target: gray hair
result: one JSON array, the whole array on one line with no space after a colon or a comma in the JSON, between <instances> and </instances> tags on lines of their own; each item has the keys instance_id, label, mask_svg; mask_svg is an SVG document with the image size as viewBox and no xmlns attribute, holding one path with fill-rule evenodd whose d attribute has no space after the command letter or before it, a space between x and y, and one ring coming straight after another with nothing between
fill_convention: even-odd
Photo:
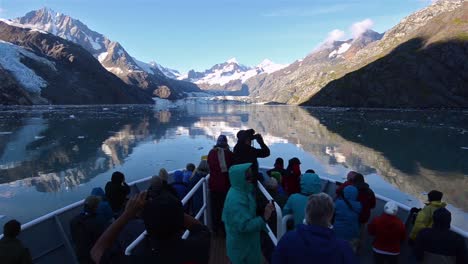
<instances>
[{"instance_id":1,"label":"gray hair","mask_svg":"<svg viewBox=\"0 0 468 264\"><path fill-rule=\"evenodd\" d=\"M307 204L305 211L305 219L307 224L319 225L320 226L329 227L331 223L330 222L332 218L334 210L334 204L332 198L328 194L321 192L323 193L314 194L310 195Z\"/></svg>"}]
</instances>

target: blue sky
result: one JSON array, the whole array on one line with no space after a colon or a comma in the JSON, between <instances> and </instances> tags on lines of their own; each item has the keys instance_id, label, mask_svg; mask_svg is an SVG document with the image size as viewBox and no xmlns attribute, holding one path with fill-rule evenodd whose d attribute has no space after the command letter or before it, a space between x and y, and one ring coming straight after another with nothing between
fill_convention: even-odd
<instances>
[{"instance_id":1,"label":"blue sky","mask_svg":"<svg viewBox=\"0 0 468 264\"><path fill-rule=\"evenodd\" d=\"M94 30L105 35L112 40L119 41L131 55L143 61L154 60L165 66L177 69L183 72L190 69L203 70L235 56L240 63L254 66L266 57L278 63L290 63L305 56L326 39L329 33L334 30L335 36L346 38L352 35L351 25L364 20L358 27L370 27L379 32L387 31L404 17L430 4L431 0L209 0L152 0L113 1L105 0L52 0L48 1L28 0L0 0L0 17L11 18L22 16L29 11L46 6L80 20Z\"/></svg>"}]
</instances>

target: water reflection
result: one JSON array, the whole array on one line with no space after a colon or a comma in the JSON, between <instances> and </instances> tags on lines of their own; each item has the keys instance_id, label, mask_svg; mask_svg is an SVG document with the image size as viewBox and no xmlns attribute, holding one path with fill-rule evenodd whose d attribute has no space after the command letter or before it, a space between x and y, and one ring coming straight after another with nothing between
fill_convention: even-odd
<instances>
[{"instance_id":1,"label":"water reflection","mask_svg":"<svg viewBox=\"0 0 468 264\"><path fill-rule=\"evenodd\" d=\"M322 174L340 179L349 170L359 171L366 175L379 177L402 191L425 200L423 193L435 188L445 193L445 200L464 211L468 212L468 150L463 148L468 146L468 112L444 112L353 111L329 109L306 109L297 107L220 104L204 104L188 101L176 108L161 109L145 106L117 106L71 107L4 109L0 113L0 203L14 196L21 197L15 190L33 187L38 193L55 193L82 186L96 178L102 183L106 180L110 171L117 168L133 173L138 177L149 176L162 165L174 169L206 153L220 133L227 134L232 147L238 129L254 128L275 151L270 158L261 162L269 164L279 155L287 159L294 155L305 159L303 168L312 167ZM62 193L54 199L67 200L78 200L77 195ZM28 200L37 194L29 194Z\"/></svg>"}]
</instances>

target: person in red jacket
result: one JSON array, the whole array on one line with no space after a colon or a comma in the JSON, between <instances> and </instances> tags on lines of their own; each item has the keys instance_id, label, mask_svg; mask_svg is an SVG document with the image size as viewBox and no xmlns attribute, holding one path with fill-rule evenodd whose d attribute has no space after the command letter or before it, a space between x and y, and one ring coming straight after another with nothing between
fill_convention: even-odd
<instances>
[{"instance_id":1,"label":"person in red jacket","mask_svg":"<svg viewBox=\"0 0 468 264\"><path fill-rule=\"evenodd\" d=\"M207 158L210 173L209 186L212 209L212 218L214 230L217 233L222 231L224 227L221 220L221 216L227 193L230 187L229 177L228 172L233 160L233 154L230 149L225 135L220 135L215 146L210 151Z\"/></svg>"},{"instance_id":2,"label":"person in red jacket","mask_svg":"<svg viewBox=\"0 0 468 264\"><path fill-rule=\"evenodd\" d=\"M398 263L398 259L400 252L400 245L406 238L406 231L405 226L401 220L396 215L398 211L398 207L396 203L392 201L385 203L383 214L374 218L368 226L369 235L376 236L372 244L374 253L375 263L390 264L394 264Z\"/></svg>"},{"instance_id":3,"label":"person in red jacket","mask_svg":"<svg viewBox=\"0 0 468 264\"><path fill-rule=\"evenodd\" d=\"M347 175L347 180L345 182L338 186L338 188L336 190L336 195L338 196L342 196L344 188L350 185L353 185L353 181L356 174L358 174L357 172L353 171L349 171Z\"/></svg>"},{"instance_id":4,"label":"person in red jacket","mask_svg":"<svg viewBox=\"0 0 468 264\"><path fill-rule=\"evenodd\" d=\"M362 208L361 212L359 216L359 221L361 225L365 225L368 221L370 217L370 213L373 208L375 208L376 204L376 200L374 192L372 191L367 183L365 183L363 174L357 173L356 173L353 179L353 184L358 190L358 201L362 204Z\"/></svg>"},{"instance_id":5,"label":"person in red jacket","mask_svg":"<svg viewBox=\"0 0 468 264\"><path fill-rule=\"evenodd\" d=\"M287 170L286 168L287 173L285 177L283 177L282 182L283 187L286 193L289 195L296 193L300 193L301 189L300 188L300 178L301 174L300 165L301 164L300 160L296 157L293 158L289 160Z\"/></svg>"}]
</instances>

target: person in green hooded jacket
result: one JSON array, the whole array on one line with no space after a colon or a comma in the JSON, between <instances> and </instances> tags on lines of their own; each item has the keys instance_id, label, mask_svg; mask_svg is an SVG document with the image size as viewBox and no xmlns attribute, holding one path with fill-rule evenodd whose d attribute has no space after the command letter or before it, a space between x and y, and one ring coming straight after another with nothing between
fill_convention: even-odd
<instances>
[{"instance_id":1,"label":"person in green hooded jacket","mask_svg":"<svg viewBox=\"0 0 468 264\"><path fill-rule=\"evenodd\" d=\"M307 172L301 176L300 181L301 192L293 194L289 197L283 209L283 215L293 214L295 226L302 224L305 216L305 210L309 196L313 194L317 194L321 192L321 181L318 175L311 172Z\"/></svg>"},{"instance_id":2,"label":"person in green hooded jacket","mask_svg":"<svg viewBox=\"0 0 468 264\"><path fill-rule=\"evenodd\" d=\"M265 208L263 217L256 215L256 202L253 192L256 179L252 171L252 162L232 166L229 170L229 176L231 185L226 198L221 220L224 222L226 231L226 240L227 254L232 264L259 264L263 263L263 258L261 248L260 232L266 229L265 223L270 218L274 208L273 203L268 203Z\"/></svg>"}]
</instances>

